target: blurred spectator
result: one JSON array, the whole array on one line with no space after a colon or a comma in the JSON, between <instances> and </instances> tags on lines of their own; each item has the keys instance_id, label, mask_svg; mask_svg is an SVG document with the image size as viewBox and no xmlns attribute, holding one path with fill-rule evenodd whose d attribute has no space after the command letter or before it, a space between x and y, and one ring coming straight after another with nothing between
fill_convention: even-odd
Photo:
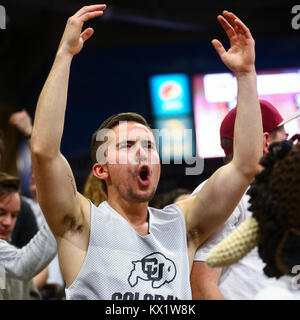
<instances>
[{"instance_id":1,"label":"blurred spectator","mask_svg":"<svg viewBox=\"0 0 300 320\"><path fill-rule=\"evenodd\" d=\"M300 213L299 209L300 201L300 181L299 177L300 169L300 143L293 145L293 140L277 142L270 145L268 153L259 161L263 168L261 172L257 174L247 193L250 197L250 204L249 211L253 214L231 234L214 248L207 257L208 264L212 266L226 266L234 264L251 252L254 248L258 248L259 257L264 261L264 273L271 281L257 291L254 300L299 300L300 296L298 270L299 272L300 224Z\"/></svg>"},{"instance_id":2,"label":"blurred spectator","mask_svg":"<svg viewBox=\"0 0 300 320\"><path fill-rule=\"evenodd\" d=\"M64 281L60 269L57 255L50 263L48 267L48 270L44 270L40 275L35 278L36 284L37 286L41 287L40 290L44 299L54 299L61 298L64 287ZM23 110L14 113L10 116L9 121L10 124L18 129L18 130L25 138L29 143L30 139L32 130L32 121L30 116L24 108ZM35 181L33 175L31 175L29 183L29 188L32 199L27 197L24 197L27 206L29 206L33 212L37 223L37 230L41 228L46 221L38 203Z\"/></svg>"},{"instance_id":3,"label":"blurred spectator","mask_svg":"<svg viewBox=\"0 0 300 320\"><path fill-rule=\"evenodd\" d=\"M43 299L49 300L51 299L58 300L62 298L64 294L64 286L65 286L62 274L60 269L58 260L58 256L56 255L53 260L49 263L48 268L48 276L45 285L40 289ZM30 188L32 199L30 198L24 197L24 199L31 207L35 215L38 224L38 228L41 229L42 225L46 223L43 213L38 203L35 180L32 173L30 180ZM35 280L38 281L42 279L38 278ZM45 270L44 273L45 276Z\"/></svg>"},{"instance_id":4,"label":"blurred spectator","mask_svg":"<svg viewBox=\"0 0 300 320\"><path fill-rule=\"evenodd\" d=\"M29 281L30 280L42 271L51 261L57 253L57 245L54 237L47 224L44 224L37 234L34 237L27 245L20 249L8 243L7 241L0 239L0 287L3 282L1 277L4 271L13 278Z\"/></svg>"},{"instance_id":5,"label":"blurred spectator","mask_svg":"<svg viewBox=\"0 0 300 320\"><path fill-rule=\"evenodd\" d=\"M270 281L263 273L264 264L258 255L257 249L252 250L249 254L235 264L222 268L210 268L205 262L208 252L220 242L229 235L252 214L248 209L249 205L249 196L245 193L242 198L226 222L197 250L195 256L191 274L191 284L193 299L212 300L246 300L253 299L259 290L268 284ZM284 124L296 118L297 114L284 120L277 109L269 102L265 100L260 100L260 105L262 114L263 130L263 154L267 154L269 145L275 142L283 141L289 137L284 126ZM233 142L236 113L236 108L233 108L224 118L220 127L220 138L221 146L225 154L224 163L228 163L232 160L234 151L234 140ZM206 182L206 180L193 191L193 195L200 191Z\"/></svg>"},{"instance_id":6,"label":"blurred spectator","mask_svg":"<svg viewBox=\"0 0 300 320\"><path fill-rule=\"evenodd\" d=\"M38 229L37 223L31 207L25 202L23 197L21 197L21 207L15 227L11 237L11 243L20 248L27 244L33 236L37 233ZM16 112L12 114L9 118L8 123L13 126L23 135L27 138L30 137L32 126L31 119L27 112L23 109L22 111ZM5 141L2 141L3 147L4 148ZM0 150L1 148L1 142L0 144Z\"/></svg>"},{"instance_id":7,"label":"blurred spectator","mask_svg":"<svg viewBox=\"0 0 300 320\"><path fill-rule=\"evenodd\" d=\"M15 226L17 219L21 206L21 199L19 194L19 190L20 180L16 177L11 176L0 171L0 239L10 241L11 235ZM26 281L14 279L7 276L5 280L5 289L0 291L0 300L32 300L41 299L39 292L34 286L33 281Z\"/></svg>"},{"instance_id":8,"label":"blurred spectator","mask_svg":"<svg viewBox=\"0 0 300 320\"><path fill-rule=\"evenodd\" d=\"M30 147L29 143L32 130L32 121L30 116L24 108L23 110L11 114L8 120L9 125L17 130L17 131L22 138L19 142L18 149L17 165L18 171L18 175L21 179L21 186L22 194L31 197L28 189L30 176L31 172L31 156Z\"/></svg>"},{"instance_id":9,"label":"blurred spectator","mask_svg":"<svg viewBox=\"0 0 300 320\"><path fill-rule=\"evenodd\" d=\"M36 219L34 214L33 211L30 206L25 200L26 198L21 196L21 206L14 229L11 236L11 243L16 246L16 247L21 248L29 242L34 236L38 231L38 227Z\"/></svg>"}]
</instances>

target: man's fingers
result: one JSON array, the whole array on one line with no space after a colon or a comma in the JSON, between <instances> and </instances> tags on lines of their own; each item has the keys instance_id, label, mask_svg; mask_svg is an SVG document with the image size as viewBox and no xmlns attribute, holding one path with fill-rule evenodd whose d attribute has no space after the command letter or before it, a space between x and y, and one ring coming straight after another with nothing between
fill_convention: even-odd
<instances>
[{"instance_id":1,"label":"man's fingers","mask_svg":"<svg viewBox=\"0 0 300 320\"><path fill-rule=\"evenodd\" d=\"M80 17L79 19L82 23L87 21L98 16L99 16L103 15L103 11L93 11L95 12L90 12L86 13L81 16Z\"/></svg>"},{"instance_id":2,"label":"man's fingers","mask_svg":"<svg viewBox=\"0 0 300 320\"><path fill-rule=\"evenodd\" d=\"M222 13L225 18L232 27L234 27L234 23L235 25L234 21L237 17L232 14L232 13L225 10Z\"/></svg>"},{"instance_id":3,"label":"man's fingers","mask_svg":"<svg viewBox=\"0 0 300 320\"><path fill-rule=\"evenodd\" d=\"M252 39L252 37L251 33L249 29L241 20L237 18L238 19L235 19L236 26L237 25L240 29L240 31L242 31L245 37L249 39Z\"/></svg>"},{"instance_id":4,"label":"man's fingers","mask_svg":"<svg viewBox=\"0 0 300 320\"><path fill-rule=\"evenodd\" d=\"M226 51L220 41L216 39L213 39L211 42L215 49L221 57L225 52L226 54Z\"/></svg>"},{"instance_id":5,"label":"man's fingers","mask_svg":"<svg viewBox=\"0 0 300 320\"><path fill-rule=\"evenodd\" d=\"M86 39L87 40L93 35L94 31L92 28L88 28L81 33L81 37L85 43Z\"/></svg>"},{"instance_id":6,"label":"man's fingers","mask_svg":"<svg viewBox=\"0 0 300 320\"><path fill-rule=\"evenodd\" d=\"M74 17L80 17L85 14L89 12L96 11L101 11L106 9L106 5L104 4L98 4L96 5L84 6L84 7L79 10L79 11L74 14Z\"/></svg>"},{"instance_id":7,"label":"man's fingers","mask_svg":"<svg viewBox=\"0 0 300 320\"><path fill-rule=\"evenodd\" d=\"M236 15L231 12L224 10L223 13L224 16L227 20L233 27L237 32L238 29L239 33L243 33L248 39L253 38L249 29Z\"/></svg>"},{"instance_id":8,"label":"man's fingers","mask_svg":"<svg viewBox=\"0 0 300 320\"><path fill-rule=\"evenodd\" d=\"M223 16L220 15L216 18L218 18L218 20L225 31L227 35L229 38L229 39L236 34L235 33L235 32L233 28L229 23Z\"/></svg>"}]
</instances>

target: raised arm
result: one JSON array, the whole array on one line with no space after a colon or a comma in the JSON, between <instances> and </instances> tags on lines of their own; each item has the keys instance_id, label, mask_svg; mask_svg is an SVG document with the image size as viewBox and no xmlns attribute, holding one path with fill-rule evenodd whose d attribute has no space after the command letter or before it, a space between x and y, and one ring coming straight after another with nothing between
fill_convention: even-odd
<instances>
[{"instance_id":1,"label":"raised arm","mask_svg":"<svg viewBox=\"0 0 300 320\"><path fill-rule=\"evenodd\" d=\"M261 114L257 91L256 81L254 41L249 30L234 14L224 11L222 16L218 16L219 21L226 32L230 42L230 47L227 52L218 40L213 40L212 43L225 65L233 72L236 77L238 86L237 101L237 113L235 125L234 140L234 156L232 162L216 171L207 182L201 191L193 198L188 199L178 203L185 215L189 245L195 248L201 245L229 216L240 200L249 184L258 170L258 164L259 160L262 155L263 145L263 136Z\"/></svg>"},{"instance_id":2,"label":"raised arm","mask_svg":"<svg viewBox=\"0 0 300 320\"><path fill-rule=\"evenodd\" d=\"M31 140L31 149L33 168L37 186L37 194L39 203L50 227L55 236L63 236L65 232L71 229L73 231L80 230L85 222L82 208L86 205L87 200L78 193L72 171L68 163L60 151L60 147L64 124L70 67L74 55L80 52L85 41L91 37L94 32L92 28L88 28L82 31L83 24L90 19L102 15L106 5L94 5L84 7L78 11L75 15L69 18L54 61L52 68L40 95L37 106Z\"/></svg>"}]
</instances>

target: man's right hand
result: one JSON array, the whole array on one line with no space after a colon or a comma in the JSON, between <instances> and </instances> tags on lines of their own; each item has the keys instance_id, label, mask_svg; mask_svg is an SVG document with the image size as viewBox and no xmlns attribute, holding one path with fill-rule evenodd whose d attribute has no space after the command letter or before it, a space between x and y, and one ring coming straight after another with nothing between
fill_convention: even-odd
<instances>
[{"instance_id":1,"label":"man's right hand","mask_svg":"<svg viewBox=\"0 0 300 320\"><path fill-rule=\"evenodd\" d=\"M219 55L224 64L236 75L240 73L246 73L255 71L254 60L255 62L255 48L254 50L255 42L250 31L244 23L236 16L232 13L225 10L223 12L223 16L219 15L218 19L221 25L226 32L227 36L230 41L230 48L226 51L220 41L216 40L217 39L212 40L212 44Z\"/></svg>"},{"instance_id":2,"label":"man's right hand","mask_svg":"<svg viewBox=\"0 0 300 320\"><path fill-rule=\"evenodd\" d=\"M68 54L72 56L78 54L81 50L85 41L89 39L93 35L94 31L92 28L87 28L82 32L83 23L95 17L103 15L103 10L107 9L105 4L96 5L86 6L82 8L69 18L65 28L65 30L58 49L58 53Z\"/></svg>"}]
</instances>

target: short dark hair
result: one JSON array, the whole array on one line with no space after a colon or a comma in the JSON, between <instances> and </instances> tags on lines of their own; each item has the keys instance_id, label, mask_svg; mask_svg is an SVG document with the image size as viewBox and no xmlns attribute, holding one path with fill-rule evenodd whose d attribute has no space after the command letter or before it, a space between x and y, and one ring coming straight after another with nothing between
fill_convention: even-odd
<instances>
[{"instance_id":1,"label":"short dark hair","mask_svg":"<svg viewBox=\"0 0 300 320\"><path fill-rule=\"evenodd\" d=\"M125 121L130 121L139 123L149 128L150 130L150 127L148 123L144 117L136 113L130 112L126 113L122 113L116 114L110 117L103 122L98 129L94 132L92 136L91 149L91 156L93 166L97 161L96 155L97 153L97 149L106 141L97 141L97 135L99 131L99 130L106 129L111 129L118 125L119 125L120 122ZM106 194L107 194L107 189L105 181L101 180L103 188Z\"/></svg>"},{"instance_id":2,"label":"short dark hair","mask_svg":"<svg viewBox=\"0 0 300 320\"><path fill-rule=\"evenodd\" d=\"M18 177L12 176L6 173L2 172L0 172L0 196L9 193L19 192L20 184L20 180Z\"/></svg>"},{"instance_id":3,"label":"short dark hair","mask_svg":"<svg viewBox=\"0 0 300 320\"><path fill-rule=\"evenodd\" d=\"M100 145L104 143L104 141L97 141L97 134L99 130L104 129L111 129L120 124L119 123L119 122L124 121L130 121L139 123L149 128L150 130L150 127L145 118L140 115L136 113L129 112L127 113L122 113L116 114L106 119L94 133L92 137L91 148L91 154L92 162L93 164L97 163L96 154L98 149Z\"/></svg>"}]
</instances>

